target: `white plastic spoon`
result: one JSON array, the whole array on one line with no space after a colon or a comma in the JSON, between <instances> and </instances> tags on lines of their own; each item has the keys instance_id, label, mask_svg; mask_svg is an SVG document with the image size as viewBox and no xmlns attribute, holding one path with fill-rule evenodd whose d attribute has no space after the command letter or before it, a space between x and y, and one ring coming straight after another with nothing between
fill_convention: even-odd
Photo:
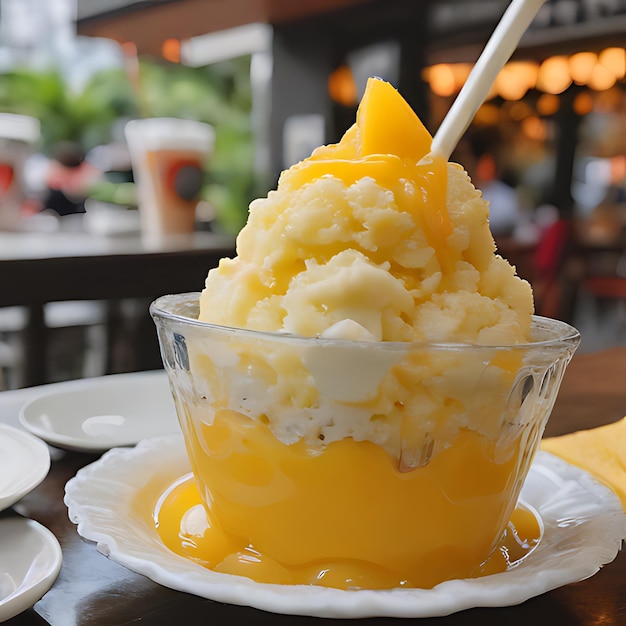
<instances>
[{"instance_id":1,"label":"white plastic spoon","mask_svg":"<svg viewBox=\"0 0 626 626\"><path fill-rule=\"evenodd\" d=\"M479 108L484 101L497 75L511 56L522 36L546 0L512 0L469 75L467 80L441 124L432 141L431 153L448 160L461 137L467 129Z\"/></svg>"}]
</instances>

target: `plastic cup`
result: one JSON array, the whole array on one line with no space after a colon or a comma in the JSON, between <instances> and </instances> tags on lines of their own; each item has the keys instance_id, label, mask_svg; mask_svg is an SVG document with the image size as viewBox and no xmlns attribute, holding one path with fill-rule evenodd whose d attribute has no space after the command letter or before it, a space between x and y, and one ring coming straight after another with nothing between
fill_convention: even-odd
<instances>
[{"instance_id":1,"label":"plastic cup","mask_svg":"<svg viewBox=\"0 0 626 626\"><path fill-rule=\"evenodd\" d=\"M196 224L196 210L202 185L206 164L214 149L214 128L208 124L192 120L165 117L133 120L127 123L125 130L136 186L142 233L147 243L159 243L172 236L188 235L194 232Z\"/></svg>"},{"instance_id":2,"label":"plastic cup","mask_svg":"<svg viewBox=\"0 0 626 626\"><path fill-rule=\"evenodd\" d=\"M224 532L237 553L214 565L220 571L241 574L266 582L317 584L343 588L431 587L443 581L482 575L516 508L521 489L538 448L566 368L581 339L577 330L562 322L534 316L530 344L487 346L465 344L383 343L313 338L224 327L198 322L198 293L163 296L150 306L196 483L212 524ZM245 561L246 549L257 555Z\"/></svg>"}]
</instances>

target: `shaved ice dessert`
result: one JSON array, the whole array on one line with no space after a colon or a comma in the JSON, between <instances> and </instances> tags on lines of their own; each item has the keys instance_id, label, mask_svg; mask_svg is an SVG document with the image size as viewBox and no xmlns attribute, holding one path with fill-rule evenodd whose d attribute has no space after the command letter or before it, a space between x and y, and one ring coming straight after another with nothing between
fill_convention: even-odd
<instances>
[{"instance_id":1,"label":"shaved ice dessert","mask_svg":"<svg viewBox=\"0 0 626 626\"><path fill-rule=\"evenodd\" d=\"M276 190L250 204L249 219L237 239L237 255L209 271L203 293L163 296L151 307L194 475L189 484L177 486L160 504L159 515L166 545L218 572L247 576L260 582L321 585L343 589L411 587L431 587L445 580L482 575L510 567L511 549L501 547L512 537L526 537L529 547L540 540L541 524L517 499L554 402L564 371L579 341L577 330L561 322L534 317L532 289L497 252L489 227L489 208L462 168L430 154L431 136L395 88L380 79L370 79L354 124L337 144L321 147L282 174ZM182 511L202 501L206 524L180 542Z\"/></svg>"}]
</instances>

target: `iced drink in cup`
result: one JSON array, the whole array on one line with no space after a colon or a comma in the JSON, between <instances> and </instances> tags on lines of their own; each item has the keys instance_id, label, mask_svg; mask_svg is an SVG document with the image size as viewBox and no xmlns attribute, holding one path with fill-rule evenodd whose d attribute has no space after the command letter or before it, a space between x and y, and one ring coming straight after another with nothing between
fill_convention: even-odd
<instances>
[{"instance_id":1,"label":"iced drink in cup","mask_svg":"<svg viewBox=\"0 0 626 626\"><path fill-rule=\"evenodd\" d=\"M353 124L338 144L323 147L282 174L276 190L251 204L248 220L237 240L237 256L210 270L202 293L164 296L151 305L163 356L194 475L193 482L178 484L162 498L158 516L161 536L168 547L219 572L247 576L260 582L320 585L344 589L429 588L445 580L478 576L506 569L516 549L501 545L508 533L530 545L541 539L541 522L517 499L538 447L566 367L579 342L579 333L566 323L533 316L532 289L496 251L488 220L488 207L461 166L430 155L431 136L391 84L371 79ZM189 512L193 502L202 502L204 526Z\"/></svg>"},{"instance_id":2,"label":"iced drink in cup","mask_svg":"<svg viewBox=\"0 0 626 626\"><path fill-rule=\"evenodd\" d=\"M129 121L125 129L137 190L142 232L147 242L159 242L172 235L182 235L194 233L196 220L196 208L203 182L205 167L214 147L214 130L212 126L198 121L175 118L149 118Z\"/></svg>"}]
</instances>

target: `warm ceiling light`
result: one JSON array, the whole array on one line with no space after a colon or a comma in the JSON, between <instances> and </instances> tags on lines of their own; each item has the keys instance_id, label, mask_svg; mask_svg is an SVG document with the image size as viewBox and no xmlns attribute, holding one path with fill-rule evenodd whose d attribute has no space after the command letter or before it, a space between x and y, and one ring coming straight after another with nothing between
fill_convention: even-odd
<instances>
[{"instance_id":1,"label":"warm ceiling light","mask_svg":"<svg viewBox=\"0 0 626 626\"><path fill-rule=\"evenodd\" d=\"M474 123L478 125L491 126L497 124L500 119L500 108L493 104L487 103L483 103L479 108L474 118Z\"/></svg>"},{"instance_id":2,"label":"warm ceiling light","mask_svg":"<svg viewBox=\"0 0 626 626\"><path fill-rule=\"evenodd\" d=\"M531 139L544 142L547 137L547 131L546 124L539 118L535 116L530 116L521 123L522 132Z\"/></svg>"},{"instance_id":3,"label":"warm ceiling light","mask_svg":"<svg viewBox=\"0 0 626 626\"><path fill-rule=\"evenodd\" d=\"M506 100L514 101L522 98L525 94L528 88L526 84L520 80L511 64L506 64L497 75L494 83L497 93Z\"/></svg>"},{"instance_id":4,"label":"warm ceiling light","mask_svg":"<svg viewBox=\"0 0 626 626\"><path fill-rule=\"evenodd\" d=\"M450 67L455 80L456 85L456 89L459 90L465 83L472 69L472 64L468 63L453 63Z\"/></svg>"},{"instance_id":5,"label":"warm ceiling light","mask_svg":"<svg viewBox=\"0 0 626 626\"><path fill-rule=\"evenodd\" d=\"M328 79L328 91L332 100L344 106L353 106L357 104L358 98L358 93L357 86L350 68L346 65L342 65L332 72Z\"/></svg>"},{"instance_id":6,"label":"warm ceiling light","mask_svg":"<svg viewBox=\"0 0 626 626\"><path fill-rule=\"evenodd\" d=\"M571 84L571 79L569 71L568 59L564 56L554 56L545 60L540 66L537 78L537 88L547 93L554 94L559 94L566 90Z\"/></svg>"},{"instance_id":7,"label":"warm ceiling light","mask_svg":"<svg viewBox=\"0 0 626 626\"><path fill-rule=\"evenodd\" d=\"M515 61L506 64L498 74L495 80L495 87L497 91L504 99L513 101L521 99L525 94L528 89L534 87L537 76L538 66L531 62Z\"/></svg>"},{"instance_id":8,"label":"warm ceiling light","mask_svg":"<svg viewBox=\"0 0 626 626\"><path fill-rule=\"evenodd\" d=\"M461 90L467 79L473 67L471 63L460 63L440 64L425 68L422 72L422 77L424 81L430 83L433 90L440 89L444 92L437 95L449 96ZM433 89L432 81L436 81L436 85Z\"/></svg>"},{"instance_id":9,"label":"warm ceiling light","mask_svg":"<svg viewBox=\"0 0 626 626\"><path fill-rule=\"evenodd\" d=\"M538 63L530 61L513 61L508 64L515 72L520 80L530 88L534 87L537 79L539 68Z\"/></svg>"},{"instance_id":10,"label":"warm ceiling light","mask_svg":"<svg viewBox=\"0 0 626 626\"><path fill-rule=\"evenodd\" d=\"M448 64L438 64L431 67L429 73L429 80L431 89L436 95L443 96L450 96L454 94L456 89L456 82L454 74L451 68Z\"/></svg>"},{"instance_id":11,"label":"warm ceiling light","mask_svg":"<svg viewBox=\"0 0 626 626\"><path fill-rule=\"evenodd\" d=\"M536 104L536 108L538 113L543 116L549 116L555 114L559 110L560 104L559 98L555 95L551 94L542 94L538 99Z\"/></svg>"},{"instance_id":12,"label":"warm ceiling light","mask_svg":"<svg viewBox=\"0 0 626 626\"><path fill-rule=\"evenodd\" d=\"M613 48L607 48L601 51L598 58L601 65L612 71L616 78L619 79L623 78L626 74L626 50L623 48L611 47Z\"/></svg>"},{"instance_id":13,"label":"warm ceiling light","mask_svg":"<svg viewBox=\"0 0 626 626\"><path fill-rule=\"evenodd\" d=\"M584 91L576 95L574 99L572 106L573 110L577 115L581 116L585 115L589 113L593 110L593 98L588 91Z\"/></svg>"},{"instance_id":14,"label":"warm ceiling light","mask_svg":"<svg viewBox=\"0 0 626 626\"><path fill-rule=\"evenodd\" d=\"M512 103L509 109L509 116L512 120L516 121L520 121L533 114L533 109L525 102L521 100Z\"/></svg>"},{"instance_id":15,"label":"warm ceiling light","mask_svg":"<svg viewBox=\"0 0 626 626\"><path fill-rule=\"evenodd\" d=\"M580 85L583 85L587 83L598 60L598 58L596 54L592 52L578 52L570 57L568 61L570 75L574 82Z\"/></svg>"},{"instance_id":16,"label":"warm ceiling light","mask_svg":"<svg viewBox=\"0 0 626 626\"><path fill-rule=\"evenodd\" d=\"M616 77L614 73L601 64L597 63L594 67L588 81L588 86L597 91L603 91L608 89L614 85L616 81Z\"/></svg>"},{"instance_id":17,"label":"warm ceiling light","mask_svg":"<svg viewBox=\"0 0 626 626\"><path fill-rule=\"evenodd\" d=\"M506 100L514 101L522 98L525 94L527 90L526 86L518 82L512 72L507 71L506 65L497 75L494 84L497 93Z\"/></svg>"}]
</instances>

